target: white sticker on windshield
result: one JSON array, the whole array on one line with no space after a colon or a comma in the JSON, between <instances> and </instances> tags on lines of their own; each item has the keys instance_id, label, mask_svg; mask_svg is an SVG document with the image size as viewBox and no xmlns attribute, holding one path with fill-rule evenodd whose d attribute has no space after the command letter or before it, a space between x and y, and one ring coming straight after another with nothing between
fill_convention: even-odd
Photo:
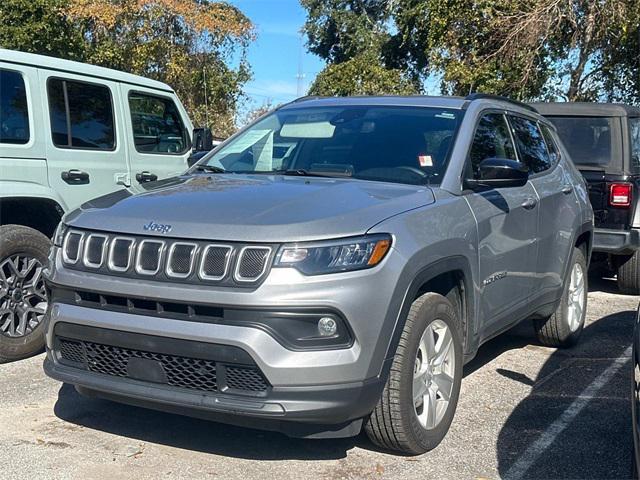
<instances>
[{"instance_id":1,"label":"white sticker on windshield","mask_svg":"<svg viewBox=\"0 0 640 480\"><path fill-rule=\"evenodd\" d=\"M432 156L430 155L420 155L418 156L419 164L422 167L432 167L433 165Z\"/></svg>"}]
</instances>

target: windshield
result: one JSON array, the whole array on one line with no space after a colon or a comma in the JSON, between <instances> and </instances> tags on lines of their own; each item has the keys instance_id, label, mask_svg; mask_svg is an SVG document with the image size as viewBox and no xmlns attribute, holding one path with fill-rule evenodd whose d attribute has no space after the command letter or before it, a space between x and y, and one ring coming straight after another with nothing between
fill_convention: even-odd
<instances>
[{"instance_id":1,"label":"windshield","mask_svg":"<svg viewBox=\"0 0 640 480\"><path fill-rule=\"evenodd\" d=\"M240 134L226 145L205 157L198 168L220 173L251 173L275 173L336 177L347 177L368 180L415 184L439 184L446 167L453 139L463 113L457 110L417 107L381 107L341 106L339 107L289 108L272 113Z\"/></svg>"},{"instance_id":2,"label":"windshield","mask_svg":"<svg viewBox=\"0 0 640 480\"><path fill-rule=\"evenodd\" d=\"M640 118L629 118L630 130L631 152L631 163L632 169L634 173L640 171Z\"/></svg>"},{"instance_id":3,"label":"windshield","mask_svg":"<svg viewBox=\"0 0 640 480\"><path fill-rule=\"evenodd\" d=\"M575 164L583 166L604 167L610 164L612 160L612 144L613 118L603 117L549 117L550 121L554 124L563 143Z\"/></svg>"}]
</instances>

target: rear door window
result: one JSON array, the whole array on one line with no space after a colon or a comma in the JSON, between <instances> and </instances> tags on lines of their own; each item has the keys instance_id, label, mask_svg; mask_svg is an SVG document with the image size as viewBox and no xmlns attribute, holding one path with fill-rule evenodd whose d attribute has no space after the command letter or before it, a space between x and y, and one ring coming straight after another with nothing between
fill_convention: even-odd
<instances>
[{"instance_id":1,"label":"rear door window","mask_svg":"<svg viewBox=\"0 0 640 480\"><path fill-rule=\"evenodd\" d=\"M545 142L542 133L538 127L537 122L523 117L515 116L510 116L510 121L513 129L515 140L520 157L521 162L527 165L531 174L541 173L547 170L553 165Z\"/></svg>"},{"instance_id":2,"label":"rear door window","mask_svg":"<svg viewBox=\"0 0 640 480\"><path fill-rule=\"evenodd\" d=\"M97 150L113 150L115 146L115 133L113 108L110 90L105 86L96 84L53 78L48 81L47 88L49 100L50 118L53 142L56 147Z\"/></svg>"},{"instance_id":3,"label":"rear door window","mask_svg":"<svg viewBox=\"0 0 640 480\"><path fill-rule=\"evenodd\" d=\"M183 154L190 146L189 137L178 110L172 99L135 92L130 92L129 101L135 146L137 151L141 153L162 154Z\"/></svg>"},{"instance_id":4,"label":"rear door window","mask_svg":"<svg viewBox=\"0 0 640 480\"><path fill-rule=\"evenodd\" d=\"M548 118L556 127L559 135L573 162L579 165L598 167L604 167L610 164L613 156L612 152L613 118L603 117L554 117Z\"/></svg>"},{"instance_id":5,"label":"rear door window","mask_svg":"<svg viewBox=\"0 0 640 480\"><path fill-rule=\"evenodd\" d=\"M18 72L6 70L0 70L0 143L15 144L24 144L28 143L30 136L27 99L25 85L22 75Z\"/></svg>"}]
</instances>

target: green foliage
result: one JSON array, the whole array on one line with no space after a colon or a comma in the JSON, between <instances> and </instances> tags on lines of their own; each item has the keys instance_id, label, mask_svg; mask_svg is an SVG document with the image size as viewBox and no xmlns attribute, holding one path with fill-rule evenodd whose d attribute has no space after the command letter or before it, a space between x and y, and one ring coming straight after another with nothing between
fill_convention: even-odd
<instances>
[{"instance_id":1,"label":"green foliage","mask_svg":"<svg viewBox=\"0 0 640 480\"><path fill-rule=\"evenodd\" d=\"M84 42L81 30L63 14L62 10L67 4L67 0L1 0L0 5L0 47L28 52L79 60L84 59Z\"/></svg>"},{"instance_id":2,"label":"green foliage","mask_svg":"<svg viewBox=\"0 0 640 480\"><path fill-rule=\"evenodd\" d=\"M524 100L536 98L561 98L569 100L603 100L640 101L640 0L404 0L352 0L300 0L309 13L305 26L310 50L328 61L333 83L343 85L342 92L358 86L339 79L337 65L359 57L377 58L385 69L402 71L395 76L421 85L431 74L440 78L442 93L464 95L474 91L500 94ZM343 68L344 75L351 75L350 69Z\"/></svg>"},{"instance_id":3,"label":"green foliage","mask_svg":"<svg viewBox=\"0 0 640 480\"><path fill-rule=\"evenodd\" d=\"M377 95L386 94L409 95L419 93L416 85L404 76L401 70L395 69L388 69L380 65L376 58L368 55L361 55L340 63L328 65L316 78L310 89L309 94L314 95L339 96L354 95Z\"/></svg>"}]
</instances>

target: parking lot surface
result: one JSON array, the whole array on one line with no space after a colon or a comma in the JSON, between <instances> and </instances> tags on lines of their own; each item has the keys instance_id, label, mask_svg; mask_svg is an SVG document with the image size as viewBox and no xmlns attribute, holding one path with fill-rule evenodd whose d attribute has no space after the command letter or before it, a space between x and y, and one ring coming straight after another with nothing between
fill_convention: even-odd
<instances>
[{"instance_id":1,"label":"parking lot surface","mask_svg":"<svg viewBox=\"0 0 640 480\"><path fill-rule=\"evenodd\" d=\"M484 345L475 359L466 366L458 410L447 438L437 449L418 457L397 456L376 450L364 435L346 440L306 441L288 438L280 434L240 428L81 397L73 388L47 378L42 371L42 356L0 366L0 479L190 479L213 478L262 479L453 478L629 478L631 471L631 432L630 409L631 379L630 344L638 297L617 295L614 281L591 280L587 324L580 345L570 350L559 350L538 346L527 324Z\"/></svg>"}]
</instances>

